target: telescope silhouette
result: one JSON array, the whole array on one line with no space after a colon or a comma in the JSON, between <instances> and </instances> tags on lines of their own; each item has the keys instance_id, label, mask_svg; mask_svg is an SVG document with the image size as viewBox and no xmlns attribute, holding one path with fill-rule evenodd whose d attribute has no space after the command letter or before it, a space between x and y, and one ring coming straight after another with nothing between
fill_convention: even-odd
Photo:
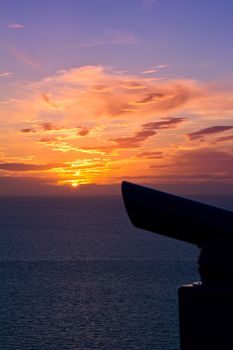
<instances>
[{"instance_id":1,"label":"telescope silhouette","mask_svg":"<svg viewBox=\"0 0 233 350\"><path fill-rule=\"evenodd\" d=\"M233 212L225 209L171 194L149 188L124 181L122 184L122 193L125 206L130 219L133 225L139 228L157 233L196 245L201 248L198 260L200 277L203 283L207 284L216 284L233 285Z\"/></svg>"},{"instance_id":2,"label":"telescope silhouette","mask_svg":"<svg viewBox=\"0 0 233 350\"><path fill-rule=\"evenodd\" d=\"M200 274L202 282L194 283L182 286L178 288L179 302L180 334L180 350L216 350L233 348L232 334L233 314L233 212L228 210L156 190L124 181L122 185L122 193L125 206L130 219L134 226L196 245L201 248L198 261Z\"/></svg>"},{"instance_id":3,"label":"telescope silhouette","mask_svg":"<svg viewBox=\"0 0 233 350\"><path fill-rule=\"evenodd\" d=\"M146 230L154 232L180 240L194 244L200 247L204 245L207 240L220 237L225 239L229 239L233 240L233 212L231 211L189 199L152 189L124 181L122 184L122 193L126 209L130 219L134 226Z\"/></svg>"}]
</instances>

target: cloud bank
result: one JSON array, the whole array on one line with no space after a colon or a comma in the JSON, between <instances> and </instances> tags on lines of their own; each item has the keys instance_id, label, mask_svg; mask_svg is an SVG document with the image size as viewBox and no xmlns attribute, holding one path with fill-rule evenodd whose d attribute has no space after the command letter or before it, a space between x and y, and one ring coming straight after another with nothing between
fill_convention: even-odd
<instances>
[{"instance_id":1,"label":"cloud bank","mask_svg":"<svg viewBox=\"0 0 233 350\"><path fill-rule=\"evenodd\" d=\"M147 177L159 179L171 177L176 181L178 176L191 182L199 181L208 175L208 169L213 172L213 176L225 183L230 183L232 168L229 164L232 160L232 124L233 94L230 88L188 79L170 79L159 76L154 72L152 77L147 74L130 75L126 72L116 72L109 67L97 66L86 66L67 70L62 70L39 81L22 85L18 88L17 95L9 98L8 103L1 104L0 116L1 124L0 166L1 174L11 171L11 176L22 171L27 172L38 178L42 174L53 175L54 184L75 186L94 183L100 185L117 183L124 178L132 178L137 175L137 179L146 181ZM198 144L201 139L203 148Z\"/></svg>"}]
</instances>

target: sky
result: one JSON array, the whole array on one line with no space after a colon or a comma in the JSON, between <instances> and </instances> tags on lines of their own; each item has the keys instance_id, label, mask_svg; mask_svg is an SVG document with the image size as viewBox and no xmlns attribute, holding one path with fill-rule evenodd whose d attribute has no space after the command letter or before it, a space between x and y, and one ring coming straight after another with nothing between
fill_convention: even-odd
<instances>
[{"instance_id":1,"label":"sky","mask_svg":"<svg viewBox=\"0 0 233 350\"><path fill-rule=\"evenodd\" d=\"M233 194L233 22L233 0L45 0L0 0L0 195L113 194L119 193L119 184L124 180L152 186L167 191L191 194Z\"/></svg>"}]
</instances>

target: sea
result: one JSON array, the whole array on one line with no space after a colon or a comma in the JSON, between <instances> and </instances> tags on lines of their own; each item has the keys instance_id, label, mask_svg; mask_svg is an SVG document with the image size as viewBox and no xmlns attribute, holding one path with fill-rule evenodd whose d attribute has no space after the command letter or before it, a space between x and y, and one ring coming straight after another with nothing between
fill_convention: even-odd
<instances>
[{"instance_id":1,"label":"sea","mask_svg":"<svg viewBox=\"0 0 233 350\"><path fill-rule=\"evenodd\" d=\"M111 350L179 350L179 327L177 290L181 285L198 281L197 264L198 248L193 245L134 228L128 219L121 197L75 197L54 197L0 198L0 350L86 350L90 349ZM233 210L233 197L202 197L206 201Z\"/></svg>"}]
</instances>

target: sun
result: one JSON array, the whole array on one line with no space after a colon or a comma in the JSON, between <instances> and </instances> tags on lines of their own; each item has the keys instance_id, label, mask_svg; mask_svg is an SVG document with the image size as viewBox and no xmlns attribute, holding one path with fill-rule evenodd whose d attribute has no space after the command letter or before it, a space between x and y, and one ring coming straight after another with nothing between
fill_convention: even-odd
<instances>
[{"instance_id":1,"label":"sun","mask_svg":"<svg viewBox=\"0 0 233 350\"><path fill-rule=\"evenodd\" d=\"M75 188L76 186L77 188L79 184L75 182L71 183L71 186Z\"/></svg>"}]
</instances>

